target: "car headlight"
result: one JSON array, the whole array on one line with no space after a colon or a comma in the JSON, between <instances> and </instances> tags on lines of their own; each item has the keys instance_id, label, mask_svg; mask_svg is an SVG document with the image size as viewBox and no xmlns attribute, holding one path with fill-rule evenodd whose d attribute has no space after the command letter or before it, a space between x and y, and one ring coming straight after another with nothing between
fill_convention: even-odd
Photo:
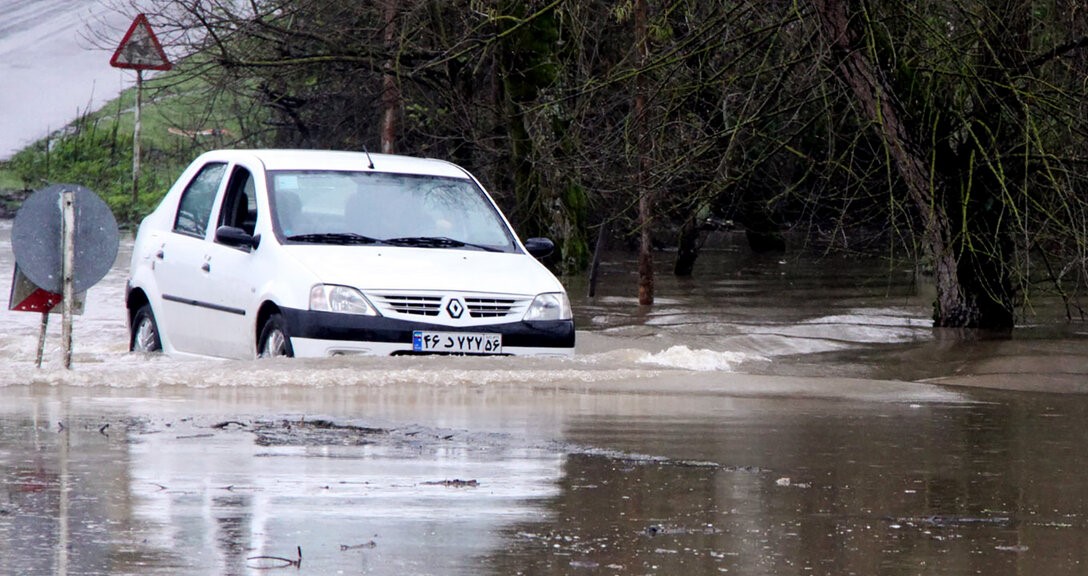
<instances>
[{"instance_id":1,"label":"car headlight","mask_svg":"<svg viewBox=\"0 0 1088 576\"><path fill-rule=\"evenodd\" d=\"M523 320L528 321L536 321L567 320L572 319L573 315L568 297L565 293L557 292L559 293L546 293L538 295L530 305L524 316Z\"/></svg>"},{"instance_id":2,"label":"car headlight","mask_svg":"<svg viewBox=\"0 0 1088 576\"><path fill-rule=\"evenodd\" d=\"M312 288L310 294L310 309L316 311L322 311L373 316L380 316L377 310L359 290L346 286L318 284Z\"/></svg>"}]
</instances>

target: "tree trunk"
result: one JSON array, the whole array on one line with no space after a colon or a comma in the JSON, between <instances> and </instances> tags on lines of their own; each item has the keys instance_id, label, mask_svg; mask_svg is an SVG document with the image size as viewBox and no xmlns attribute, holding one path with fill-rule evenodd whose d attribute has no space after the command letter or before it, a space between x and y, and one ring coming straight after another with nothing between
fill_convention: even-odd
<instances>
[{"instance_id":1,"label":"tree trunk","mask_svg":"<svg viewBox=\"0 0 1088 576\"><path fill-rule=\"evenodd\" d=\"M674 276L689 277L693 275L694 266L698 256L700 234L698 213L696 212L685 219L679 231L677 256L674 265Z\"/></svg>"},{"instance_id":2,"label":"tree trunk","mask_svg":"<svg viewBox=\"0 0 1088 576\"><path fill-rule=\"evenodd\" d=\"M640 244L638 262L639 279L638 284L638 300L640 305L652 305L654 301L654 280L652 246L653 203L651 190L648 184L650 169L649 145L646 112L646 102L647 82L644 77L646 65L648 61L648 41L647 8L645 0L636 0L634 16L635 22L635 40L639 70L636 79L636 92L634 106L634 115L637 158L637 188L639 196L638 204L640 235Z\"/></svg>"},{"instance_id":3,"label":"tree trunk","mask_svg":"<svg viewBox=\"0 0 1088 576\"><path fill-rule=\"evenodd\" d=\"M976 64L980 87L969 128L974 137L970 138L959 154L957 181L961 188L968 191L965 199L959 201L963 215L959 239L963 237L959 273L966 292L975 296L979 312L978 327L996 330L1012 329L1015 321L1015 291L1010 270L1015 256L1015 244L1011 231L1014 209L1006 200L1026 182L1025 164L1020 160L1007 161L1011 153L1014 158L1020 155L1029 123L1016 81L1010 71L1026 69L1029 59L1032 4L1029 0L1014 0L991 5L995 17L987 18L979 27L985 49L979 51Z\"/></svg>"},{"instance_id":4,"label":"tree trunk","mask_svg":"<svg viewBox=\"0 0 1088 576\"><path fill-rule=\"evenodd\" d=\"M925 255L932 261L937 291L934 316L936 326L964 327L977 325L979 319L978 306L965 294L959 278L958 263L953 247L950 222L942 201L943 184L940 178L930 179L925 154L918 146L906 123L907 116L884 74L867 55L862 35L852 24L866 18L866 14L849 14L849 0L813 0L823 32L837 62L836 72L850 89L867 118L879 127L880 134L922 223Z\"/></svg>"},{"instance_id":5,"label":"tree trunk","mask_svg":"<svg viewBox=\"0 0 1088 576\"><path fill-rule=\"evenodd\" d=\"M596 295L596 290L599 277L600 264L603 252L606 250L607 241L610 227L608 219L601 222L598 231L598 235L588 275L589 281L588 296L592 298Z\"/></svg>"},{"instance_id":6,"label":"tree trunk","mask_svg":"<svg viewBox=\"0 0 1088 576\"><path fill-rule=\"evenodd\" d=\"M382 80L382 105L383 109L380 140L382 153L389 154L395 153L395 144L397 133L397 114L401 105L401 97L395 73L396 36L395 31L396 16L398 5L398 0L384 0L382 6L384 26L384 34L385 48L388 52L390 58L385 62Z\"/></svg>"}]
</instances>

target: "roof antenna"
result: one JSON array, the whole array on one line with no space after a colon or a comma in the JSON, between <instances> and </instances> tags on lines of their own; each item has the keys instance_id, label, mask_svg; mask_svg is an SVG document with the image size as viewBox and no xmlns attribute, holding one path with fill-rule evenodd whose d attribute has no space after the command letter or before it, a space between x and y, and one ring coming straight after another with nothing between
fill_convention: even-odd
<instances>
[{"instance_id":1,"label":"roof antenna","mask_svg":"<svg viewBox=\"0 0 1088 576\"><path fill-rule=\"evenodd\" d=\"M363 149L363 150L367 157L369 164L369 169L375 169L375 166L373 160L368 151L365 145L364 144Z\"/></svg>"}]
</instances>

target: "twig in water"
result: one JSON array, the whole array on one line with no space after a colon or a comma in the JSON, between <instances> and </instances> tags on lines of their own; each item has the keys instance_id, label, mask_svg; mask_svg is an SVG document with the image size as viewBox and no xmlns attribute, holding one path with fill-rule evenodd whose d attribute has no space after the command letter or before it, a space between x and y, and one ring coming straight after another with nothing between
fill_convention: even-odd
<instances>
[{"instance_id":1,"label":"twig in water","mask_svg":"<svg viewBox=\"0 0 1088 576\"><path fill-rule=\"evenodd\" d=\"M238 421L223 421L212 426L213 429L224 429L232 425L244 428L248 426L246 424Z\"/></svg>"},{"instance_id":2,"label":"twig in water","mask_svg":"<svg viewBox=\"0 0 1088 576\"><path fill-rule=\"evenodd\" d=\"M340 545L340 551L346 551L358 549L369 549L374 548L378 545L373 539L365 543L354 545Z\"/></svg>"},{"instance_id":3,"label":"twig in water","mask_svg":"<svg viewBox=\"0 0 1088 576\"><path fill-rule=\"evenodd\" d=\"M246 561L261 560L266 560L280 563L276 565L264 565L250 566L251 568L264 570L265 569L284 568L293 566L297 568L301 568L302 557L301 546L297 546L297 551L298 557L294 560L287 558L275 556L265 556L267 555L249 557Z\"/></svg>"}]
</instances>

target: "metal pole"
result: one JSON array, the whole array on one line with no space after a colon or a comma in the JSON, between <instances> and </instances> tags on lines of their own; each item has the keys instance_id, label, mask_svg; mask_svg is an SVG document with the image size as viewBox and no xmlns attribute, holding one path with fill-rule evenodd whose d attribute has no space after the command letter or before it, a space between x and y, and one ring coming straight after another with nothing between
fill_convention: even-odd
<instances>
[{"instance_id":1,"label":"metal pole","mask_svg":"<svg viewBox=\"0 0 1088 576\"><path fill-rule=\"evenodd\" d=\"M39 338L36 361L37 368L41 368L42 366L47 330L49 313L50 312L46 311L41 314L42 318L41 318Z\"/></svg>"},{"instance_id":2,"label":"metal pole","mask_svg":"<svg viewBox=\"0 0 1088 576\"><path fill-rule=\"evenodd\" d=\"M72 324L74 308L75 229L74 190L67 189L62 192L61 199L61 204L63 224L62 229L62 247L63 263L62 268L63 296L62 343L65 369L71 369L72 347Z\"/></svg>"},{"instance_id":3,"label":"metal pole","mask_svg":"<svg viewBox=\"0 0 1088 576\"><path fill-rule=\"evenodd\" d=\"M141 147L140 143L141 123L142 93L142 69L137 69L136 97L134 117L133 167L132 178L132 192L130 212L130 219L134 224L137 212L139 176L140 168Z\"/></svg>"}]
</instances>

